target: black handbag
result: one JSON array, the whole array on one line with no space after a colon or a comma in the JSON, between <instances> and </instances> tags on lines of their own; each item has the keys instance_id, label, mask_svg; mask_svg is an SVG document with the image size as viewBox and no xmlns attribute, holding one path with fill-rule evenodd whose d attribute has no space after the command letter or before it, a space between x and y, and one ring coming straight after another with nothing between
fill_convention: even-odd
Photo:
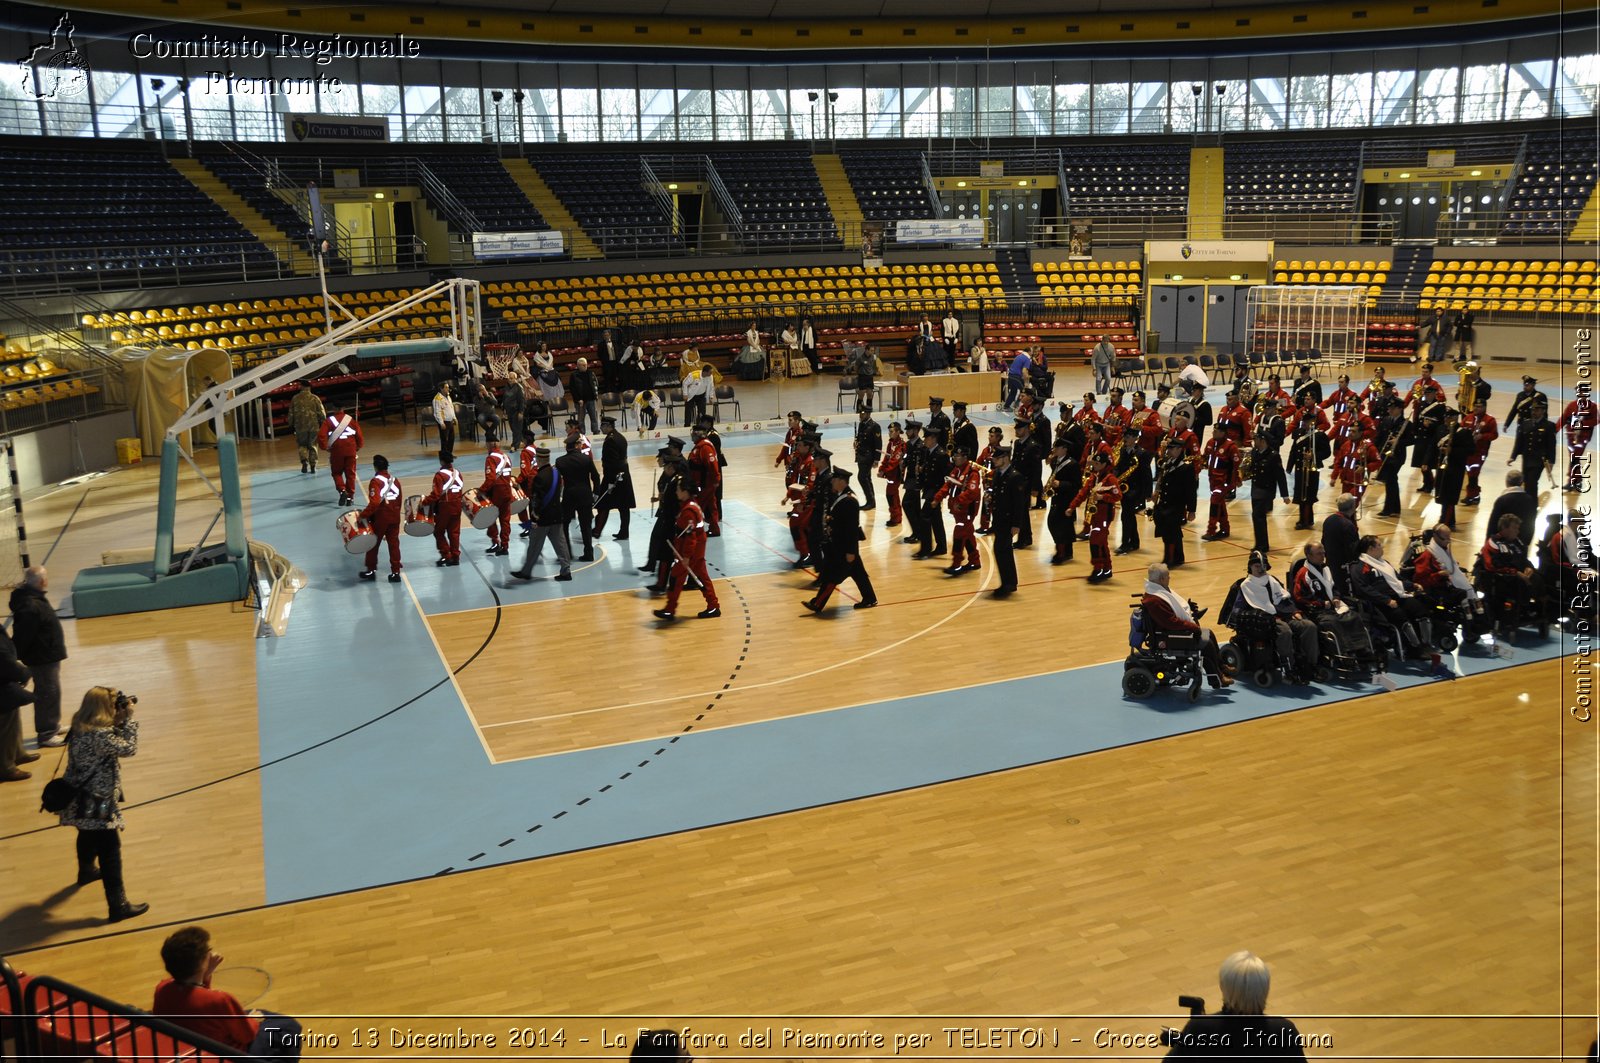
<instances>
[{"instance_id":1,"label":"black handbag","mask_svg":"<svg viewBox=\"0 0 1600 1063\"><path fill-rule=\"evenodd\" d=\"M62 812L75 800L78 794L78 787L59 775L68 755L65 748L60 757L51 778L46 784L41 794L41 813L56 814Z\"/></svg>"}]
</instances>

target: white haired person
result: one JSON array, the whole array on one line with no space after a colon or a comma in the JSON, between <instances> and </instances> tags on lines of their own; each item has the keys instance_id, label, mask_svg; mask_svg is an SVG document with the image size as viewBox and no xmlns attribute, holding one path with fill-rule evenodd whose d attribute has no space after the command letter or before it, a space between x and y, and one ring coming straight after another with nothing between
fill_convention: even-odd
<instances>
[{"instance_id":1,"label":"white haired person","mask_svg":"<svg viewBox=\"0 0 1600 1063\"><path fill-rule=\"evenodd\" d=\"M1198 617L1191 603L1178 596L1171 588L1169 567L1157 561L1148 567L1141 605L1147 623L1157 630L1169 632L1188 632L1198 634L1204 669L1214 690L1232 685L1232 677L1224 672L1215 633L1198 625Z\"/></svg>"},{"instance_id":2,"label":"white haired person","mask_svg":"<svg viewBox=\"0 0 1600 1063\"><path fill-rule=\"evenodd\" d=\"M1303 1037L1290 1020L1264 1014L1270 986L1270 971L1265 961L1245 949L1229 955L1218 970L1223 1005L1218 1013L1192 1016L1182 1030L1172 1036L1172 1049L1166 1058L1265 1058L1283 1061L1304 1060Z\"/></svg>"}]
</instances>

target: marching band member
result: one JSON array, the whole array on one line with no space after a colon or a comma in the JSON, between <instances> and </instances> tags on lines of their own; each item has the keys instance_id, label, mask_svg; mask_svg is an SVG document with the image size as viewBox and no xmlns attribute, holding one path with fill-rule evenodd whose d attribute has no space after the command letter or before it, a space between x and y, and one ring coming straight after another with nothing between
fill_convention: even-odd
<instances>
[{"instance_id":1,"label":"marching band member","mask_svg":"<svg viewBox=\"0 0 1600 1063\"><path fill-rule=\"evenodd\" d=\"M1249 446L1253 434L1252 413L1240 403L1237 389L1226 392L1224 407L1216 413L1215 427L1223 429L1238 449Z\"/></svg>"},{"instance_id":2,"label":"marching band member","mask_svg":"<svg viewBox=\"0 0 1600 1063\"><path fill-rule=\"evenodd\" d=\"M1195 497L1194 470L1182 439L1170 435L1164 439L1164 450L1159 462L1150 510L1155 533L1163 542L1163 562L1170 567L1179 567L1185 563L1183 544L1183 525L1188 501Z\"/></svg>"},{"instance_id":3,"label":"marching band member","mask_svg":"<svg viewBox=\"0 0 1600 1063\"><path fill-rule=\"evenodd\" d=\"M1114 387L1109 390L1107 407L1100 418L1106 442L1114 448L1120 444L1127 426L1131 423L1131 412L1121 404L1125 392L1120 388Z\"/></svg>"},{"instance_id":4,"label":"marching band member","mask_svg":"<svg viewBox=\"0 0 1600 1063\"><path fill-rule=\"evenodd\" d=\"M590 440L582 431L582 422L575 418L568 418L565 427L565 436L563 440L563 445L568 442L576 442L580 451L584 456L592 458L593 449Z\"/></svg>"},{"instance_id":5,"label":"marching band member","mask_svg":"<svg viewBox=\"0 0 1600 1063\"><path fill-rule=\"evenodd\" d=\"M950 469L950 461L940 442L939 435L930 427L923 437L924 447L918 458L919 492L923 502L922 523L919 549L913 556L914 561L948 553L947 536L940 504L943 496L942 489Z\"/></svg>"},{"instance_id":6,"label":"marching band member","mask_svg":"<svg viewBox=\"0 0 1600 1063\"><path fill-rule=\"evenodd\" d=\"M952 426L949 416L943 412L943 398L930 396L928 400L929 413L923 436L936 438L939 449L947 449Z\"/></svg>"},{"instance_id":7,"label":"marching band member","mask_svg":"<svg viewBox=\"0 0 1600 1063\"><path fill-rule=\"evenodd\" d=\"M1471 430L1461 425L1459 411L1450 406L1444 410L1445 426L1437 451L1438 472L1436 482L1436 499L1442 506L1440 522L1453 528L1456 523L1456 506L1460 499L1466 476L1466 469L1474 450L1474 440Z\"/></svg>"},{"instance_id":8,"label":"marching band member","mask_svg":"<svg viewBox=\"0 0 1600 1063\"><path fill-rule=\"evenodd\" d=\"M680 478L675 485L678 503L674 533L667 541L674 557L665 608L652 611L660 619L671 621L675 619L677 604L685 582L691 575L697 581L707 606L696 616L703 619L720 617L720 608L714 586L706 567L705 555L708 525L703 511L693 495L693 487L687 478Z\"/></svg>"},{"instance_id":9,"label":"marching band member","mask_svg":"<svg viewBox=\"0 0 1600 1063\"><path fill-rule=\"evenodd\" d=\"M906 447L899 421L891 421L888 426L888 439L879 467L879 474L885 481L885 494L890 516L884 527L896 527L901 524L902 516L900 494L902 465Z\"/></svg>"},{"instance_id":10,"label":"marching band member","mask_svg":"<svg viewBox=\"0 0 1600 1063\"><path fill-rule=\"evenodd\" d=\"M773 464L777 467L786 467L790 461L793 453L794 445L802 433L802 414L797 410L790 410L787 415L787 428L784 440Z\"/></svg>"},{"instance_id":11,"label":"marching band member","mask_svg":"<svg viewBox=\"0 0 1600 1063\"><path fill-rule=\"evenodd\" d=\"M1597 425L1597 413L1589 382L1581 379L1575 387L1576 397L1565 407L1557 426L1565 434L1565 444L1569 458L1569 470L1564 490L1574 492L1582 492L1584 482L1584 466L1583 457Z\"/></svg>"},{"instance_id":12,"label":"marching band member","mask_svg":"<svg viewBox=\"0 0 1600 1063\"><path fill-rule=\"evenodd\" d=\"M1522 378L1522 388L1514 397L1503 426L1506 433L1511 433L1518 419L1529 413L1533 402L1542 403L1548 409L1549 402L1546 394L1536 388L1537 379L1525 374Z\"/></svg>"},{"instance_id":13,"label":"marching band member","mask_svg":"<svg viewBox=\"0 0 1600 1063\"><path fill-rule=\"evenodd\" d=\"M1460 424L1471 432L1474 442L1473 449L1466 466L1467 483L1465 490L1466 497L1461 501L1461 505L1476 505L1481 501L1480 474L1491 445L1500 436L1495 418L1487 412L1485 400L1478 400L1472 411L1464 414Z\"/></svg>"},{"instance_id":14,"label":"marching band member","mask_svg":"<svg viewBox=\"0 0 1600 1063\"><path fill-rule=\"evenodd\" d=\"M979 570L980 566L973 523L974 515L982 496L982 472L969 461L969 453L957 447L947 476L934 495L932 502L935 509L940 502L947 499L953 522L951 564L944 571L950 575ZM964 549L968 560L964 565L962 561Z\"/></svg>"},{"instance_id":15,"label":"marching band member","mask_svg":"<svg viewBox=\"0 0 1600 1063\"><path fill-rule=\"evenodd\" d=\"M592 534L596 538L601 535L613 510L619 513L621 526L618 533L613 536L614 541L627 541L632 510L637 505L628 464L628 444L625 436L618 430L615 417L602 417L602 425L605 432L601 453L601 472L603 487L596 501L595 523Z\"/></svg>"},{"instance_id":16,"label":"marching band member","mask_svg":"<svg viewBox=\"0 0 1600 1063\"><path fill-rule=\"evenodd\" d=\"M479 490L484 499L496 506L498 513L497 521L488 528L491 544L487 553L491 556L507 556L509 547L511 494L510 487L513 476L512 462L500 449L497 441L491 438L485 461L485 479ZM525 429L525 438L531 438L531 429Z\"/></svg>"},{"instance_id":17,"label":"marching band member","mask_svg":"<svg viewBox=\"0 0 1600 1063\"><path fill-rule=\"evenodd\" d=\"M1323 402L1323 394L1321 384L1313 377L1311 363L1303 362L1297 365L1297 376L1293 383L1293 393L1297 400L1302 391L1309 392L1312 396L1313 403L1320 406Z\"/></svg>"},{"instance_id":18,"label":"marching band member","mask_svg":"<svg viewBox=\"0 0 1600 1063\"><path fill-rule=\"evenodd\" d=\"M978 464L986 469L982 474L983 497L977 534L988 534L991 530L991 519L994 467L994 456L998 448L1004 445L1003 430L998 426L991 426L987 432L987 444L978 458Z\"/></svg>"},{"instance_id":19,"label":"marching band member","mask_svg":"<svg viewBox=\"0 0 1600 1063\"><path fill-rule=\"evenodd\" d=\"M562 535L568 539L570 553L570 524L574 517L578 520L583 549L578 561L589 562L594 561L593 544L594 500L601 487L600 475L591 456L584 455L577 441L569 438L565 444L565 453L553 462L561 483L562 492L561 503L563 516Z\"/></svg>"},{"instance_id":20,"label":"marching band member","mask_svg":"<svg viewBox=\"0 0 1600 1063\"><path fill-rule=\"evenodd\" d=\"M853 608L858 610L874 607L877 601L873 587L860 557L859 543L865 536L860 527L858 502L849 487L850 471L843 469L832 469L829 478L830 496L828 500L823 532L824 545L820 576L822 581L815 596L802 604L815 615L821 613L835 589L847 577L854 581L859 597Z\"/></svg>"},{"instance_id":21,"label":"marching band member","mask_svg":"<svg viewBox=\"0 0 1600 1063\"><path fill-rule=\"evenodd\" d=\"M566 531L567 518L563 506L563 486L561 472L550 464L550 450L541 447L536 450L538 469L528 494L529 510L535 519L523 564L509 575L525 581L532 578L532 566L540 559L545 541L550 542L560 565L560 572L554 579L562 582L571 581L571 552Z\"/></svg>"},{"instance_id":22,"label":"marching band member","mask_svg":"<svg viewBox=\"0 0 1600 1063\"><path fill-rule=\"evenodd\" d=\"M1287 409L1293 404L1293 398L1290 393L1283 388L1280 376L1275 373L1268 376L1267 384L1259 393L1259 398L1270 398L1279 403L1280 409Z\"/></svg>"},{"instance_id":23,"label":"marching band member","mask_svg":"<svg viewBox=\"0 0 1600 1063\"><path fill-rule=\"evenodd\" d=\"M976 426L967 417L967 402L959 401L952 404L954 418L951 432L952 452L957 448L965 450L970 458L974 458L979 452L979 441Z\"/></svg>"},{"instance_id":24,"label":"marching band member","mask_svg":"<svg viewBox=\"0 0 1600 1063\"><path fill-rule=\"evenodd\" d=\"M825 559L822 552L824 523L826 514L826 503L831 495L831 451L814 444L812 448L813 468L812 479L802 502L802 512L806 530L806 538L809 551L808 564L814 569L819 569ZM811 583L819 586L820 574Z\"/></svg>"},{"instance_id":25,"label":"marching band member","mask_svg":"<svg viewBox=\"0 0 1600 1063\"><path fill-rule=\"evenodd\" d=\"M1280 410L1279 399L1271 393L1266 393L1261 396L1262 409L1254 427L1255 434L1265 435L1271 450L1275 453L1280 449L1287 435L1287 421Z\"/></svg>"},{"instance_id":26,"label":"marching band member","mask_svg":"<svg viewBox=\"0 0 1600 1063\"><path fill-rule=\"evenodd\" d=\"M1298 508L1297 531L1313 528L1313 509L1319 488L1320 470L1331 449L1326 433L1329 427L1328 416L1305 395L1292 413L1288 429L1294 439L1289 452L1288 465L1294 469L1294 486L1291 498Z\"/></svg>"},{"instance_id":27,"label":"marching band member","mask_svg":"<svg viewBox=\"0 0 1600 1063\"><path fill-rule=\"evenodd\" d=\"M1147 463L1155 457L1159 450L1163 431L1159 414L1153 409L1147 406L1145 393L1141 390L1135 390L1132 394L1127 431L1144 457Z\"/></svg>"},{"instance_id":28,"label":"marching band member","mask_svg":"<svg viewBox=\"0 0 1600 1063\"><path fill-rule=\"evenodd\" d=\"M675 532L675 526L679 505L676 487L680 479L686 475L686 464L680 454L671 446L662 446L657 453L658 474L655 493L651 500L656 507L646 562L639 569L650 573L651 584L648 589L653 595L666 594L669 584L669 574L674 557L667 543Z\"/></svg>"},{"instance_id":29,"label":"marching band member","mask_svg":"<svg viewBox=\"0 0 1600 1063\"><path fill-rule=\"evenodd\" d=\"M530 428L524 428L522 435L522 445L518 453L519 467L515 478L525 495L531 498L532 483L537 473L537 453L536 436ZM524 511L519 521L520 537L525 539L530 536L533 522L531 508ZM495 449L491 443L491 450Z\"/></svg>"},{"instance_id":30,"label":"marching band member","mask_svg":"<svg viewBox=\"0 0 1600 1063\"><path fill-rule=\"evenodd\" d=\"M872 481L873 469L883 457L883 436L881 427L873 418L870 406L862 405L858 412L859 418L854 432L853 445L857 471L864 501L860 511L866 512L876 509L876 501Z\"/></svg>"},{"instance_id":31,"label":"marching band member","mask_svg":"<svg viewBox=\"0 0 1600 1063\"><path fill-rule=\"evenodd\" d=\"M1384 402L1389 396L1389 391L1392 385L1387 379L1385 367L1379 365L1374 368L1374 375L1372 381L1360 392L1360 401L1370 415L1377 417L1380 413L1373 407Z\"/></svg>"},{"instance_id":32,"label":"marching band member","mask_svg":"<svg viewBox=\"0 0 1600 1063\"><path fill-rule=\"evenodd\" d=\"M1050 562L1053 566L1073 561L1073 549L1076 538L1075 513L1071 503L1081 489L1083 476L1080 462L1081 448L1075 448L1073 440L1063 433L1057 435L1052 448L1050 460L1051 471L1045 490L1049 505L1046 521L1055 547Z\"/></svg>"},{"instance_id":33,"label":"marching band member","mask_svg":"<svg viewBox=\"0 0 1600 1063\"><path fill-rule=\"evenodd\" d=\"M689 465L696 487L696 494L709 528L708 537L720 537L718 505L718 490L721 480L721 467L715 447L708 437L708 430L703 422L694 425L690 432L694 443L688 458Z\"/></svg>"},{"instance_id":34,"label":"marching band member","mask_svg":"<svg viewBox=\"0 0 1600 1063\"><path fill-rule=\"evenodd\" d=\"M1399 400L1380 397L1377 402L1381 417L1376 436L1376 445L1380 453L1381 465L1375 477L1385 488L1384 500L1378 515L1382 517L1398 517L1401 512L1401 494L1398 478L1406 462L1407 450L1413 437L1411 423L1404 416Z\"/></svg>"},{"instance_id":35,"label":"marching band member","mask_svg":"<svg viewBox=\"0 0 1600 1063\"><path fill-rule=\"evenodd\" d=\"M1045 441L1033 439L1033 421L1019 417L1015 422L1012 446L1012 467L1022 474L1027 485L1029 499L1043 493L1042 467L1043 461L1042 445ZM1019 532L1015 544L1018 549L1030 548L1033 543L1032 519L1031 512L1019 523Z\"/></svg>"},{"instance_id":36,"label":"marching band member","mask_svg":"<svg viewBox=\"0 0 1600 1063\"><path fill-rule=\"evenodd\" d=\"M1081 425L1089 423L1100 423L1101 417L1094 408L1096 397L1095 392L1086 392L1083 397L1083 403L1073 415L1073 419Z\"/></svg>"},{"instance_id":37,"label":"marching band member","mask_svg":"<svg viewBox=\"0 0 1600 1063\"><path fill-rule=\"evenodd\" d=\"M999 584L992 597L1004 599L1017 591L1018 581L1013 550L1013 539L1029 516L1025 478L1011 465L1011 449L1003 444L993 448L992 459L993 500L991 519L992 545Z\"/></svg>"},{"instance_id":38,"label":"marching band member","mask_svg":"<svg viewBox=\"0 0 1600 1063\"><path fill-rule=\"evenodd\" d=\"M1513 448L1508 465L1521 456L1524 485L1529 494L1538 496L1539 482L1543 474L1553 468L1555 457L1555 427L1547 418L1545 405L1537 400L1528 403L1517 427Z\"/></svg>"},{"instance_id":39,"label":"marching band member","mask_svg":"<svg viewBox=\"0 0 1600 1063\"><path fill-rule=\"evenodd\" d=\"M902 505L909 534L900 540L902 544L920 544L922 535L923 506L920 483L919 466L925 447L922 441L922 423L912 418L905 420L906 446L901 469L902 489Z\"/></svg>"},{"instance_id":40,"label":"marching band member","mask_svg":"<svg viewBox=\"0 0 1600 1063\"><path fill-rule=\"evenodd\" d=\"M1338 485L1344 493L1351 495L1359 502L1365 491L1367 478L1381 467L1383 461L1370 439L1366 438L1358 422L1352 422L1351 430L1347 439L1335 452L1333 466L1330 471L1330 485Z\"/></svg>"},{"instance_id":41,"label":"marching band member","mask_svg":"<svg viewBox=\"0 0 1600 1063\"><path fill-rule=\"evenodd\" d=\"M1117 502L1121 497L1121 487L1105 453L1097 453L1093 459L1092 472L1087 476L1071 507L1075 511L1086 502L1092 506L1088 519L1090 551L1093 569L1086 582L1099 583L1112 578L1112 560L1109 544L1110 526L1115 517Z\"/></svg>"},{"instance_id":42,"label":"marching band member","mask_svg":"<svg viewBox=\"0 0 1600 1063\"><path fill-rule=\"evenodd\" d=\"M336 488L339 492L339 505L349 505L353 499L357 481L357 456L363 442L360 426L353 418L347 407L342 407L323 421L319 429L318 445L329 454L329 470Z\"/></svg>"},{"instance_id":43,"label":"marching band member","mask_svg":"<svg viewBox=\"0 0 1600 1063\"><path fill-rule=\"evenodd\" d=\"M1214 420L1214 412L1210 403L1205 399L1205 388L1195 383L1190 390L1190 401L1195 413L1190 428L1195 433L1197 441L1206 439L1207 432ZM1197 474L1197 497L1189 505L1186 516L1186 522L1190 522L1194 519L1198 502L1199 479Z\"/></svg>"},{"instance_id":44,"label":"marching band member","mask_svg":"<svg viewBox=\"0 0 1600 1063\"><path fill-rule=\"evenodd\" d=\"M1200 538L1209 541L1228 538L1231 532L1227 503L1228 496L1240 483L1238 466L1239 462L1238 448L1227 432L1225 425L1219 420L1213 427L1213 434L1202 455L1207 472L1210 497L1207 530Z\"/></svg>"},{"instance_id":45,"label":"marching band member","mask_svg":"<svg viewBox=\"0 0 1600 1063\"><path fill-rule=\"evenodd\" d=\"M1268 537L1267 520L1277 496L1289 497L1285 473L1278 451L1271 446L1268 434L1259 430L1252 441L1252 476L1250 492L1254 541L1253 549L1265 553L1271 552Z\"/></svg>"},{"instance_id":46,"label":"marching band member","mask_svg":"<svg viewBox=\"0 0 1600 1063\"><path fill-rule=\"evenodd\" d=\"M1128 554L1140 548L1138 516L1149 497L1153 484L1151 469L1142 452L1129 437L1125 436L1113 449L1112 468L1123 491L1121 511L1121 538L1116 554Z\"/></svg>"},{"instance_id":47,"label":"marching band member","mask_svg":"<svg viewBox=\"0 0 1600 1063\"><path fill-rule=\"evenodd\" d=\"M809 550L806 534L807 518L804 507L804 500L812 485L815 475L815 464L812 454L813 448L820 444L820 436L804 433L795 443L792 449L783 503L788 509L788 521L792 540L797 551L797 557L793 567L804 567L808 560Z\"/></svg>"},{"instance_id":48,"label":"marching band member","mask_svg":"<svg viewBox=\"0 0 1600 1063\"><path fill-rule=\"evenodd\" d=\"M402 519L401 509L402 489L399 480L388 473L389 463L383 455L376 455L373 459L374 474L368 485L368 505L360 512L361 519L369 522L378 539L365 556L365 568L358 577L364 581L374 581L380 544L387 542L391 571L388 580L392 583L401 582L401 562L399 536Z\"/></svg>"},{"instance_id":49,"label":"marching band member","mask_svg":"<svg viewBox=\"0 0 1600 1063\"><path fill-rule=\"evenodd\" d=\"M453 466L453 454L448 450L440 450L439 455L440 467L434 477L431 491L423 500L434 516L434 539L440 557L435 565L454 567L460 564L460 531L463 494L463 478Z\"/></svg>"},{"instance_id":50,"label":"marching band member","mask_svg":"<svg viewBox=\"0 0 1600 1063\"><path fill-rule=\"evenodd\" d=\"M1318 406L1323 410L1331 410L1334 417L1344 414L1348 410L1360 410L1363 396L1356 394L1350 386L1350 376L1341 372L1337 379L1338 385Z\"/></svg>"},{"instance_id":51,"label":"marching band member","mask_svg":"<svg viewBox=\"0 0 1600 1063\"><path fill-rule=\"evenodd\" d=\"M1423 362L1420 367L1421 375L1410 387L1401 405L1413 411L1412 467L1423 471L1423 482L1419 489L1422 493L1431 493L1433 489L1437 429L1442 422L1442 410L1446 397L1443 387L1432 375L1433 367L1432 362Z\"/></svg>"}]
</instances>

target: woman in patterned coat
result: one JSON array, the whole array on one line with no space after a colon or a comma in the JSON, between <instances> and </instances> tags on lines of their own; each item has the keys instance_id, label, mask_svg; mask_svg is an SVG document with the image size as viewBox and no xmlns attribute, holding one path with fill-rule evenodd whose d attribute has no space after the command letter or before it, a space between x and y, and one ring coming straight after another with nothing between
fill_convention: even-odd
<instances>
[{"instance_id":1,"label":"woman in patterned coat","mask_svg":"<svg viewBox=\"0 0 1600 1063\"><path fill-rule=\"evenodd\" d=\"M77 795L60 814L61 825L77 828L78 886L101 879L112 923L145 913L149 904L129 902L124 889L120 836L124 824L119 806L122 799L120 759L137 753L138 723L132 720L133 700L108 687L96 686L87 691L70 729L65 780L76 788Z\"/></svg>"}]
</instances>

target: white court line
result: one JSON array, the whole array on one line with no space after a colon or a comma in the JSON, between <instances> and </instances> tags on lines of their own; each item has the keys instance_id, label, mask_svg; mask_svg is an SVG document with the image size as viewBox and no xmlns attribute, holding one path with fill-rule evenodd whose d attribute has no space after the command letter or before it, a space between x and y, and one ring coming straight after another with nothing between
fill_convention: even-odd
<instances>
[{"instance_id":1,"label":"white court line","mask_svg":"<svg viewBox=\"0 0 1600 1063\"><path fill-rule=\"evenodd\" d=\"M434 634L408 575L402 570L402 579L419 617L457 696L465 711L489 763L493 764L497 762L467 698L457 682L457 678Z\"/></svg>"},{"instance_id":2,"label":"white court line","mask_svg":"<svg viewBox=\"0 0 1600 1063\"><path fill-rule=\"evenodd\" d=\"M984 579L963 604L939 620L896 641L857 656L822 667L759 683L738 685L737 692L767 689L823 674L852 665L898 648L954 620L970 607L989 586L995 573L991 552L991 563L984 566ZM714 690L676 694L671 697L611 705L558 714L527 718L484 725L484 729L509 727L585 716L595 714L714 696L725 692L719 688Z\"/></svg>"}]
</instances>

